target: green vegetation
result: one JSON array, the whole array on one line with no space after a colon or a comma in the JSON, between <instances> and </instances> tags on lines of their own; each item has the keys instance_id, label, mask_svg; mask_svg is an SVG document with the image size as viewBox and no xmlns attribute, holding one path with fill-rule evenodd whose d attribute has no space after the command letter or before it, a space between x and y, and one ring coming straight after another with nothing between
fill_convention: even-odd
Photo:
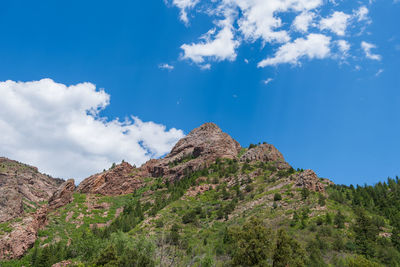
<instances>
[{"instance_id":1,"label":"green vegetation","mask_svg":"<svg viewBox=\"0 0 400 267\"><path fill-rule=\"evenodd\" d=\"M149 178L145 187L129 195L111 197L75 194L73 202L51 214L48 226L39 232L39 238L34 246L22 259L0 263L1 266L48 266L67 259L83 266L294 266L400 266L400 182L398 178L372 186L329 186L324 193L318 193L302 188L295 187L292 175L303 171L291 169L277 170L275 162L240 162L236 160L218 159L208 167L194 172L187 171L185 177L178 181L171 182L158 178ZM10 230L7 225L0 224L0 231ZM190 156L182 160L191 160Z\"/></svg>"}]
</instances>

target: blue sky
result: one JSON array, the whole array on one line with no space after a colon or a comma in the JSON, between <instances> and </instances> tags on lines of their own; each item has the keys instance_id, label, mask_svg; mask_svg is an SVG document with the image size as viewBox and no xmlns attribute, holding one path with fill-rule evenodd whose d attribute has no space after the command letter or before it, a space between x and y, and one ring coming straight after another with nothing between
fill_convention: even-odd
<instances>
[{"instance_id":1,"label":"blue sky","mask_svg":"<svg viewBox=\"0 0 400 267\"><path fill-rule=\"evenodd\" d=\"M0 91L4 96L2 104L11 108L0 108L0 130L7 133L0 142L0 151L3 155L38 166L42 170L55 176L83 178L90 173L107 168L110 163L124 158L139 165L149 158L162 155L185 133L205 122L214 122L243 145L265 141L274 144L295 168L312 168L319 176L329 178L338 183L370 184L400 174L400 139L398 135L400 128L400 39L399 20L400 4L390 0L372 1L315 1L315 6L296 9L293 5L302 4L302 0L274 1L283 5L273 13L273 19L280 18L281 25L272 31L285 31L288 37L275 38L263 20L267 15L250 16L253 7L258 11L257 1L237 0L237 7L228 0L215 2L187 0L161 1L8 1L0 2L0 81L22 81L0 85ZM74 123L60 119L62 114L83 114L77 105L102 110L81 120L94 120L93 125L103 124L118 131L132 131L132 144L120 134L94 126L85 132L71 129ZM292 21L301 14L311 15L312 19L305 31L297 30ZM43 108L46 96L58 98L57 107ZM83 94L63 94L69 86L78 84ZM348 21L327 21L337 11ZM46 87L53 89L34 96L28 91ZM231 38L220 38L222 49L214 44L224 30ZM349 48L340 49L339 41L345 41ZM268 58L269 65L260 67L260 62ZM369 11L364 16L360 15L361 6ZM311 33L317 39L312 43L308 42ZM135 122L130 116L138 117L142 124ZM113 147L127 147L114 153ZM103 140L88 146L92 139ZM61 131L55 134L54 125ZM32 85L25 82L38 81ZM148 144L157 141L157 146Z\"/></svg>"}]
</instances>

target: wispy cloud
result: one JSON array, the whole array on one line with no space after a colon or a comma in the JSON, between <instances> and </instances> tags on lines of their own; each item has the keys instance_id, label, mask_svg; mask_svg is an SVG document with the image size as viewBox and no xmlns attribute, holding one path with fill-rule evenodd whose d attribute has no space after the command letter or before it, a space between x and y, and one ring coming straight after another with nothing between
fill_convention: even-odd
<instances>
[{"instance_id":1,"label":"wispy cloud","mask_svg":"<svg viewBox=\"0 0 400 267\"><path fill-rule=\"evenodd\" d=\"M166 63L161 63L163 64L160 64L157 66L161 69L171 71L174 69L174 66Z\"/></svg>"},{"instance_id":2,"label":"wispy cloud","mask_svg":"<svg viewBox=\"0 0 400 267\"><path fill-rule=\"evenodd\" d=\"M362 40L361 46L365 54L366 58L373 60L375 60L380 61L382 57L381 56L377 54L373 54L371 51L371 50L376 48L376 45L363 41Z\"/></svg>"},{"instance_id":3,"label":"wispy cloud","mask_svg":"<svg viewBox=\"0 0 400 267\"><path fill-rule=\"evenodd\" d=\"M267 85L273 81L273 79L272 78L268 78L262 82L266 85Z\"/></svg>"},{"instance_id":4,"label":"wispy cloud","mask_svg":"<svg viewBox=\"0 0 400 267\"><path fill-rule=\"evenodd\" d=\"M379 69L375 75L377 77L381 75L384 71L384 69Z\"/></svg>"}]
</instances>

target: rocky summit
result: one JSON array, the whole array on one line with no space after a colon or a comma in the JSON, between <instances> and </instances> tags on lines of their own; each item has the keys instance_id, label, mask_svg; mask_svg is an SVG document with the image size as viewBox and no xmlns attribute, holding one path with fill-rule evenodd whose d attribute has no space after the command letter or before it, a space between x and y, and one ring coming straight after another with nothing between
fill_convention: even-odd
<instances>
[{"instance_id":1,"label":"rocky summit","mask_svg":"<svg viewBox=\"0 0 400 267\"><path fill-rule=\"evenodd\" d=\"M151 160L141 167L145 175L147 174L153 177L167 177L173 180L179 179L184 176L185 171L194 171L207 166L218 158L222 158L235 159L242 148L239 143L227 134L223 132L215 123L206 123L193 130L185 137L179 141L174 147L171 152L162 159L158 160Z\"/></svg>"}]
</instances>

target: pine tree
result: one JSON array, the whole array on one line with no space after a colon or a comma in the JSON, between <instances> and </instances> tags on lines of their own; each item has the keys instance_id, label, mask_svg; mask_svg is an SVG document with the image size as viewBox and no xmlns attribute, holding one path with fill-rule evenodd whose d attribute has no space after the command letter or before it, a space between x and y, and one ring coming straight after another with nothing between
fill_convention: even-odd
<instances>
[{"instance_id":1,"label":"pine tree","mask_svg":"<svg viewBox=\"0 0 400 267\"><path fill-rule=\"evenodd\" d=\"M337 228L342 229L340 228L344 228L345 218L345 216L341 213L340 209L337 214L335 216L334 220L334 224L335 224Z\"/></svg>"}]
</instances>

